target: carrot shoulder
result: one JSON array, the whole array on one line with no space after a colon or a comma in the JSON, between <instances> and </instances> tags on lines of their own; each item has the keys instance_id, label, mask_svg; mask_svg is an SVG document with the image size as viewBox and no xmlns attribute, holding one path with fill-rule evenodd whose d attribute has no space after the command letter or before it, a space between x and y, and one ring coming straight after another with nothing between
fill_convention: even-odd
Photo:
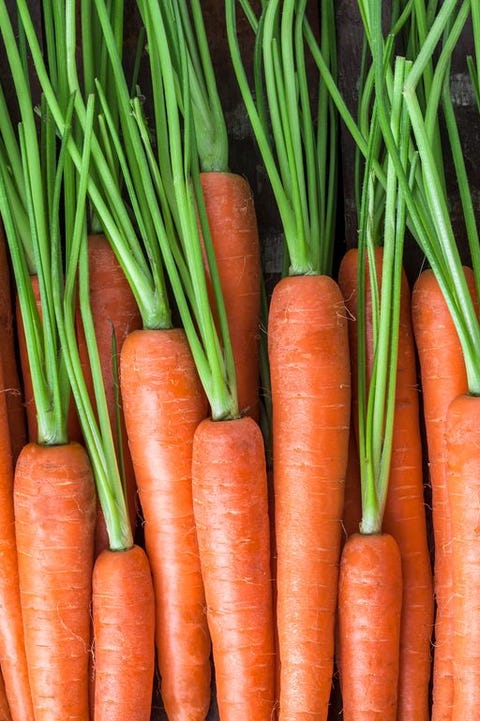
<instances>
[{"instance_id":1,"label":"carrot shoulder","mask_svg":"<svg viewBox=\"0 0 480 721\"><path fill-rule=\"evenodd\" d=\"M69 720L88 721L88 662L90 651L90 615L95 509L95 492L89 459L83 447L76 443L46 447L31 442L22 450L16 466L14 493L20 587L27 659L36 721L62 721Z\"/></svg>"},{"instance_id":2,"label":"carrot shoulder","mask_svg":"<svg viewBox=\"0 0 480 721\"><path fill-rule=\"evenodd\" d=\"M193 511L191 477L193 435L198 424L207 414L207 404L184 332L180 329L135 331L126 338L121 351L121 385L127 431L144 519L145 546L152 570L155 596L157 654L163 700L169 719L205 719L210 701L210 642L205 611L205 598L201 574Z\"/></svg>"},{"instance_id":3,"label":"carrot shoulder","mask_svg":"<svg viewBox=\"0 0 480 721\"><path fill-rule=\"evenodd\" d=\"M274 289L269 312L269 355L271 372L273 417L273 454L277 564L277 615L280 673L280 720L327 718L333 668L334 636L339 556L342 531L341 523L348 452L350 409L350 370L346 314L343 299L337 284L329 276L311 276L285 277Z\"/></svg>"},{"instance_id":4,"label":"carrot shoulder","mask_svg":"<svg viewBox=\"0 0 480 721\"><path fill-rule=\"evenodd\" d=\"M262 435L257 424L249 416L225 421L202 420L194 434L192 474L194 509L202 571L205 585L207 615L212 641L219 715L223 721L246 719L250 721L271 721L274 707L274 637L269 525L265 460Z\"/></svg>"},{"instance_id":5,"label":"carrot shoulder","mask_svg":"<svg viewBox=\"0 0 480 721\"><path fill-rule=\"evenodd\" d=\"M238 400L240 411L258 420L259 414L259 335L260 313L260 277L261 273L260 250L256 217L251 189L246 179L239 175L226 172L203 172L200 176L211 235L229 326L236 371Z\"/></svg>"}]
</instances>

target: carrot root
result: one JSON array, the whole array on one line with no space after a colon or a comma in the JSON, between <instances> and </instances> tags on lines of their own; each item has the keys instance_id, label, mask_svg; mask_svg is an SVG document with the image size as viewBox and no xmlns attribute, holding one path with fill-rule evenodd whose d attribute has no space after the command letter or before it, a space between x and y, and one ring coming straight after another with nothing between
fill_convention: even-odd
<instances>
[{"instance_id":1,"label":"carrot root","mask_svg":"<svg viewBox=\"0 0 480 721\"><path fill-rule=\"evenodd\" d=\"M93 605L95 692L94 713L95 721L150 721L154 670L154 629L155 621L153 588L148 560L143 550L138 545L123 551L103 550L96 559L93 574Z\"/></svg>"},{"instance_id":2,"label":"carrot root","mask_svg":"<svg viewBox=\"0 0 480 721\"><path fill-rule=\"evenodd\" d=\"M271 721L274 703L274 648L272 586L270 567L270 549L267 488L263 442L259 427L250 417L235 420L219 421L203 420L195 432L193 451L193 497L202 572L204 578L208 621L212 642L219 713L222 721Z\"/></svg>"},{"instance_id":3,"label":"carrot root","mask_svg":"<svg viewBox=\"0 0 480 721\"><path fill-rule=\"evenodd\" d=\"M93 538L95 515L95 490L89 459L83 447L77 443L55 446L41 446L30 442L21 452L16 467L14 493L20 587L27 660L36 721L88 720L88 663L90 651L90 624L91 580L93 561Z\"/></svg>"},{"instance_id":4,"label":"carrot root","mask_svg":"<svg viewBox=\"0 0 480 721\"><path fill-rule=\"evenodd\" d=\"M339 637L342 674L343 718L347 721L395 721L397 717L397 692L399 665L400 625L402 594L401 559L397 542L388 534L368 535L354 534L347 541L342 552L339 581Z\"/></svg>"}]
</instances>

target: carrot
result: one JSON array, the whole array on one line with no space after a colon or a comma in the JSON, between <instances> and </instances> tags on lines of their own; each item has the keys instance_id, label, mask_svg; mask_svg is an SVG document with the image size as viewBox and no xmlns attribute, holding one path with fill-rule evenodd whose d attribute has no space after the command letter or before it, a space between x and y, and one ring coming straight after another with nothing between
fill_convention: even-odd
<instances>
[{"instance_id":1,"label":"carrot","mask_svg":"<svg viewBox=\"0 0 480 721\"><path fill-rule=\"evenodd\" d=\"M434 585L436 604L432 718L436 721L444 721L451 718L453 703L454 670L453 665L454 641L453 628L453 578L450 508L448 497L446 473L447 451L446 421L449 404L458 396L467 391L468 386L465 364L459 339L440 286L432 270L428 269L420 274L413 287L412 298L412 319L420 367L424 417L426 433L430 483L432 488L432 515L435 550ZM472 270L464 266L465 276L473 296L474 290L474 280Z\"/></svg>"},{"instance_id":2,"label":"carrot","mask_svg":"<svg viewBox=\"0 0 480 721\"><path fill-rule=\"evenodd\" d=\"M144 520L145 543L152 571L155 593L156 643L163 701L169 719L192 718L201 719L206 716L210 701L210 641L204 609L205 601L194 521L191 480L192 447L195 428L207 414L207 404L184 332L179 329L165 330L141 330L130 334L125 341L121 353L121 388L128 435Z\"/></svg>"},{"instance_id":3,"label":"carrot","mask_svg":"<svg viewBox=\"0 0 480 721\"><path fill-rule=\"evenodd\" d=\"M33 721L33 711L25 652L19 585L13 499L13 469L10 442L8 410L5 394L0 394L0 466L1 470L0 489L0 505L2 536L0 547L2 570L0 574L0 604L2 611L0 618L0 662L13 721ZM0 357L0 386L3 382L3 361Z\"/></svg>"},{"instance_id":4,"label":"carrot","mask_svg":"<svg viewBox=\"0 0 480 721\"><path fill-rule=\"evenodd\" d=\"M192 474L194 510L207 606L207 615L214 653L215 673L219 713L221 719L244 719L269 721L272 717L274 700L273 628L270 565L270 549L265 460L262 437L257 424L249 417L223 421L203 420L194 435Z\"/></svg>"},{"instance_id":5,"label":"carrot","mask_svg":"<svg viewBox=\"0 0 480 721\"><path fill-rule=\"evenodd\" d=\"M392 446L387 497L384 511L383 530L393 536L399 545L402 563L403 591L398 700L398 718L418 721L429 718L429 685L431 666L430 650L433 621L433 593L424 504L422 445L420 428L416 362L410 310L410 295L407 278L403 273L400 301L399 340ZM351 249L342 260L339 272L339 284L343 291L350 316L354 319L358 314L356 301L358 262L358 249ZM366 299L366 311L367 363L371 372L373 360L373 339L371 290L367 280ZM356 322L350 322L349 327L354 367L358 359ZM376 272L380 283L383 259L383 248L375 248ZM356 397L353 404L357 408L358 402Z\"/></svg>"},{"instance_id":6,"label":"carrot","mask_svg":"<svg viewBox=\"0 0 480 721\"><path fill-rule=\"evenodd\" d=\"M91 579L93 563L93 536L95 513L95 492L89 459L82 446L73 442L65 445L46 446L30 443L23 448L16 465L14 491L15 521L21 598L26 650L36 721L72 718L86 721L88 717L88 664L90 649L90 623Z\"/></svg>"},{"instance_id":7,"label":"carrot","mask_svg":"<svg viewBox=\"0 0 480 721\"><path fill-rule=\"evenodd\" d=\"M280 718L326 717L333 667L334 627L344 485L348 450L350 407L350 372L346 315L343 306L343 299L336 283L326 275L284 278L274 289L270 307L268 328L273 410L273 454L277 564L277 616L280 663Z\"/></svg>"},{"instance_id":8,"label":"carrot","mask_svg":"<svg viewBox=\"0 0 480 721\"><path fill-rule=\"evenodd\" d=\"M346 720L361 721L395 721L397 717L397 692L399 665L400 622L402 591L401 560L397 542L388 534L353 534L346 542L342 555L339 576L339 626L340 654L344 671L342 675L343 716ZM361 705L354 702L360 698L364 700Z\"/></svg>"},{"instance_id":9,"label":"carrot","mask_svg":"<svg viewBox=\"0 0 480 721\"><path fill-rule=\"evenodd\" d=\"M19 377L16 354L16 342L15 321L12 303L12 291L10 279L10 272L4 230L1 224L0 229L0 329L2 340L0 348L4 371L4 388L6 393L13 460L15 464L19 453L26 441L25 411L23 404L23 394Z\"/></svg>"},{"instance_id":10,"label":"carrot","mask_svg":"<svg viewBox=\"0 0 480 721\"><path fill-rule=\"evenodd\" d=\"M336 283L331 279L336 197L336 115L321 81L318 85L318 105L313 109L310 96L303 28L307 23L305 3L284 2L264 3L259 18L247 3L242 6L255 37L253 72L256 93L252 91L243 60L236 24L236 2L226 2L226 24L230 53L239 88L274 194L284 232L284 275L273 291L269 311L268 332L272 406L273 478L275 499L276 607L280 672L279 719L327 718L333 671L334 631L344 485L347 461L350 412L350 371L347 330L343 299ZM322 49L333 72L335 64L334 23L333 2L322 3Z\"/></svg>"},{"instance_id":11,"label":"carrot","mask_svg":"<svg viewBox=\"0 0 480 721\"><path fill-rule=\"evenodd\" d=\"M256 218L251 189L246 179L231 172L202 172L200 176L209 226L229 324L236 372L239 409L258 421L259 415L259 335L260 313L260 250Z\"/></svg>"},{"instance_id":12,"label":"carrot","mask_svg":"<svg viewBox=\"0 0 480 721\"><path fill-rule=\"evenodd\" d=\"M150 579L150 567L144 551L138 546L133 546L128 549L115 551L104 549L96 559L93 577L93 617L94 621L96 674L95 681L95 721L127 720L144 721L150 718L154 665L153 643L155 618L153 589ZM138 612L141 608L141 618Z\"/></svg>"},{"instance_id":13,"label":"carrot","mask_svg":"<svg viewBox=\"0 0 480 721\"><path fill-rule=\"evenodd\" d=\"M111 427L114 433L118 458L121 459L132 528L136 526L137 507L135 478L128 443L123 413L120 403L120 390L118 386L118 359L113 355L120 352L124 340L128 334L141 327L141 319L134 295L110 244L103 234L90 234L88 239L90 304L92 311L98 350L100 358ZM91 375L84 331L78 313L77 330L79 352L90 397L94 398L93 381ZM96 553L109 545L104 521L99 504L99 516L96 532Z\"/></svg>"},{"instance_id":14,"label":"carrot","mask_svg":"<svg viewBox=\"0 0 480 721\"><path fill-rule=\"evenodd\" d=\"M459 721L472 716L478 707L479 696L478 661L479 656L478 633L475 621L477 617L479 592L478 567L480 560L478 540L478 523L479 503L478 482L480 467L480 458L478 450L479 437L480 407L478 396L463 394L452 401L448 409L446 423L447 455L447 490L450 507L452 574L454 596L452 604L454 613L453 624L453 694L452 721Z\"/></svg>"},{"instance_id":15,"label":"carrot","mask_svg":"<svg viewBox=\"0 0 480 721\"><path fill-rule=\"evenodd\" d=\"M12 721L12 718L6 694L4 682L2 674L0 672L0 721Z\"/></svg>"}]
</instances>

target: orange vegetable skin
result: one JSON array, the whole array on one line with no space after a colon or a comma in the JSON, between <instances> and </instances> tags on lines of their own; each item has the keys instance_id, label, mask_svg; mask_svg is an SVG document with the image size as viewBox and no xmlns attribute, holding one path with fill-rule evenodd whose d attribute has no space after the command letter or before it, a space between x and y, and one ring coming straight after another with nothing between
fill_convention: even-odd
<instances>
[{"instance_id":1,"label":"orange vegetable skin","mask_svg":"<svg viewBox=\"0 0 480 721\"><path fill-rule=\"evenodd\" d=\"M12 721L10 711L6 694L4 682L2 674L0 672L0 721Z\"/></svg>"},{"instance_id":2,"label":"orange vegetable skin","mask_svg":"<svg viewBox=\"0 0 480 721\"><path fill-rule=\"evenodd\" d=\"M271 721L273 712L275 675L273 611L267 488L263 440L258 426L249 416L234 420L214 421L207 419L199 424L194 437L192 473L194 508L207 607L207 615L212 641L219 715L222 721Z\"/></svg>"},{"instance_id":3,"label":"orange vegetable skin","mask_svg":"<svg viewBox=\"0 0 480 721\"><path fill-rule=\"evenodd\" d=\"M90 617L95 511L95 489L88 456L82 446L74 442L66 445L42 446L31 443L25 446L18 459L15 474L14 497L20 585L26 652L36 721L85 721L89 718L88 701L88 662L90 650Z\"/></svg>"},{"instance_id":4,"label":"orange vegetable skin","mask_svg":"<svg viewBox=\"0 0 480 721\"><path fill-rule=\"evenodd\" d=\"M434 587L436 602L434 662L433 669L433 688L432 721L450 721L452 717L454 676L453 661L454 645L453 621L452 534L446 475L446 419L450 403L459 395L467 392L467 378L460 342L441 290L432 270L424 270L414 284L412 296L412 316L416 343L420 366L424 416L426 432L430 482L432 489L432 517L435 548ZM471 269L463 268L473 297L474 291L474 279Z\"/></svg>"},{"instance_id":5,"label":"orange vegetable skin","mask_svg":"<svg viewBox=\"0 0 480 721\"><path fill-rule=\"evenodd\" d=\"M163 701L170 721L178 719L205 719L210 701L210 642L205 611L205 601L193 512L192 489L192 446L195 429L207 412L207 404L184 332L178 329L136 331L127 337L121 351L121 385L127 431L144 518L145 546L152 570L155 594L156 643Z\"/></svg>"},{"instance_id":6,"label":"orange vegetable skin","mask_svg":"<svg viewBox=\"0 0 480 721\"><path fill-rule=\"evenodd\" d=\"M201 176L201 182L229 326L236 371L238 400L240 411L258 420L259 414L259 362L260 288L261 274L260 249L256 217L251 189L246 179L239 175L223 172L203 172Z\"/></svg>"},{"instance_id":7,"label":"orange vegetable skin","mask_svg":"<svg viewBox=\"0 0 480 721\"><path fill-rule=\"evenodd\" d=\"M0 393L0 526L1 530L0 543L0 609L0 662L13 721L33 721L33 710L25 651L19 584L17 552L15 530L13 494L13 470L9 431L9 423L6 394ZM0 356L0 386L4 383L2 360Z\"/></svg>"},{"instance_id":8,"label":"orange vegetable skin","mask_svg":"<svg viewBox=\"0 0 480 721\"><path fill-rule=\"evenodd\" d=\"M480 699L480 587L478 570L480 565L479 519L480 511L480 397L461 395L452 401L447 412L446 432L447 446L447 490L450 510L453 595L453 671L454 679L452 721L477 717Z\"/></svg>"},{"instance_id":9,"label":"orange vegetable skin","mask_svg":"<svg viewBox=\"0 0 480 721\"><path fill-rule=\"evenodd\" d=\"M123 551L104 550L96 559L93 575L93 614L94 636L95 688L94 721L150 721L154 670L154 628L155 620L153 588L148 560L143 550L138 545Z\"/></svg>"},{"instance_id":10,"label":"orange vegetable skin","mask_svg":"<svg viewBox=\"0 0 480 721\"><path fill-rule=\"evenodd\" d=\"M339 635L343 674L342 679L343 717L346 721L397 721L397 690L398 684L402 585L400 553L396 541L388 534L368 535L354 534L347 540L342 553L339 580Z\"/></svg>"},{"instance_id":11,"label":"orange vegetable skin","mask_svg":"<svg viewBox=\"0 0 480 721\"><path fill-rule=\"evenodd\" d=\"M283 278L275 287L270 306L268 329L273 411L273 454L277 564L277 615L280 673L280 721L327 718L333 667L335 617L345 478L348 454L350 407L350 369L346 315L343 299L336 283L326 275Z\"/></svg>"}]
</instances>

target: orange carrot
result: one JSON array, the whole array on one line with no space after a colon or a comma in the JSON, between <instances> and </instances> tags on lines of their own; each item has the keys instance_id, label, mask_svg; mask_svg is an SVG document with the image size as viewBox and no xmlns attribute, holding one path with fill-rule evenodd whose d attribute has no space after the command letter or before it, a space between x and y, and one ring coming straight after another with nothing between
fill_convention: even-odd
<instances>
[{"instance_id":1,"label":"orange carrot","mask_svg":"<svg viewBox=\"0 0 480 721\"><path fill-rule=\"evenodd\" d=\"M480 588L478 569L480 562L480 549L478 537L480 460L479 448L480 440L480 399L476 396L464 394L454 399L448 409L446 422L447 490L450 512L451 548L453 595L453 696L452 721L475 717L480 699L479 669L480 653L479 634Z\"/></svg>"},{"instance_id":2,"label":"orange carrot","mask_svg":"<svg viewBox=\"0 0 480 721\"><path fill-rule=\"evenodd\" d=\"M154 629L155 621L153 588L148 560L143 550L137 545L126 550L114 551L106 549L96 558L93 576L93 621L94 625L96 674L95 681L95 721L145 721L150 720L154 670Z\"/></svg>"},{"instance_id":3,"label":"orange carrot","mask_svg":"<svg viewBox=\"0 0 480 721\"><path fill-rule=\"evenodd\" d=\"M122 457L127 498L132 528L135 528L137 511L135 478L130 454L122 409L118 407L120 391L116 392L117 379L115 373L112 343L112 335L119 355L124 340L129 333L141 327L141 319L137 304L126 277L106 237L101 234L91 234L88 239L90 305L95 329L97 346L102 368L102 374L110 420L118 458ZM94 395L85 337L80 317L78 317L77 327L78 347L85 379L91 399ZM108 546L108 539L100 504L96 533L96 554ZM121 447L120 446L119 433L121 437ZM117 412L120 426L117 422Z\"/></svg>"},{"instance_id":4,"label":"orange carrot","mask_svg":"<svg viewBox=\"0 0 480 721\"><path fill-rule=\"evenodd\" d=\"M342 296L336 283L328 276L285 277L274 289L269 314L269 351L272 387L273 421L273 453L277 563L277 614L280 666L280 720L326 718L332 678L338 567L342 531L341 522L348 451L350 408L350 369L346 315Z\"/></svg>"},{"instance_id":5,"label":"orange carrot","mask_svg":"<svg viewBox=\"0 0 480 721\"><path fill-rule=\"evenodd\" d=\"M17 325L20 362L24 392L28 437L29 441L35 443L38 439L36 409L28 354L23 321L19 303L17 298L16 311L16 317ZM82 435L79 422L73 399L70 404L68 416L67 427L68 438L72 441L82 442ZM37 275L31 275L30 279L36 305L41 318L42 312L39 279Z\"/></svg>"},{"instance_id":6,"label":"orange carrot","mask_svg":"<svg viewBox=\"0 0 480 721\"><path fill-rule=\"evenodd\" d=\"M163 700L169 719L204 719L210 702L210 643L205 612L205 599L201 575L193 512L191 477L192 448L194 431L207 412L207 404L184 332L178 329L165 330L143 330L134 332L127 337L121 351L121 385L127 431L144 519L145 544L152 571L155 594L156 643Z\"/></svg>"},{"instance_id":7,"label":"orange carrot","mask_svg":"<svg viewBox=\"0 0 480 721\"><path fill-rule=\"evenodd\" d=\"M339 624L340 654L343 668L349 671L342 674L343 718L347 721L397 721L397 697L402 586L400 553L396 541L388 534L353 534L346 542L342 555L339 578ZM365 704L358 705L351 699L365 698Z\"/></svg>"},{"instance_id":8,"label":"orange carrot","mask_svg":"<svg viewBox=\"0 0 480 721\"><path fill-rule=\"evenodd\" d=\"M6 392L12 452L14 464L22 447L26 442L26 423L22 392L17 365L15 341L15 322L12 301L10 275L5 237L2 224L0 222L0 332L2 340L0 347L0 354L3 362L4 384L2 388Z\"/></svg>"},{"instance_id":9,"label":"orange carrot","mask_svg":"<svg viewBox=\"0 0 480 721\"><path fill-rule=\"evenodd\" d=\"M20 588L27 658L36 721L58 721L68 719L85 721L89 718L88 703L88 662L90 650L90 615L95 509L95 492L89 459L83 447L74 442L64 445L46 446L30 443L23 448L18 460L15 473L14 497Z\"/></svg>"},{"instance_id":10,"label":"orange carrot","mask_svg":"<svg viewBox=\"0 0 480 721\"><path fill-rule=\"evenodd\" d=\"M3 677L3 676L0 672L0 721L12 721L12 715L11 717L8 701L6 695L5 687Z\"/></svg>"},{"instance_id":11,"label":"orange carrot","mask_svg":"<svg viewBox=\"0 0 480 721\"><path fill-rule=\"evenodd\" d=\"M0 393L0 527L2 531L0 546L1 569L0 578L0 606L2 610L0 617L0 662L13 721L34 721L33 711L25 651L19 585L13 499L13 469L10 445L8 409L5 394ZM3 383L3 374L2 359L0 355L0 387Z\"/></svg>"},{"instance_id":12,"label":"orange carrot","mask_svg":"<svg viewBox=\"0 0 480 721\"><path fill-rule=\"evenodd\" d=\"M433 599L432 576L427 538L426 519L424 507L422 445L420 429L416 363L410 308L410 294L407 280L404 273L400 301L399 342L392 450L388 490L382 529L393 536L399 545L402 560L403 592L398 699L398 720L425 721L429 718L429 685L431 666L431 638L433 623ZM347 307L353 319L357 315L356 300L358 249L351 249L342 260L339 273L339 283L345 296ZM367 354L370 373L373 353L372 306L369 285L367 281L366 300L366 332L368 341ZM349 323L353 363L355 369L357 354L356 323ZM383 248L376 248L376 273L380 281L382 269Z\"/></svg>"},{"instance_id":13,"label":"orange carrot","mask_svg":"<svg viewBox=\"0 0 480 721\"><path fill-rule=\"evenodd\" d=\"M236 373L239 410L258 420L259 414L259 336L260 314L260 250L255 211L250 187L246 179L239 175L226 172L203 172L200 176L211 235L229 326Z\"/></svg>"},{"instance_id":14,"label":"orange carrot","mask_svg":"<svg viewBox=\"0 0 480 721\"><path fill-rule=\"evenodd\" d=\"M194 435L192 471L194 509L202 571L204 580L208 623L211 632L219 715L223 721L246 719L250 721L270 721L273 713L274 699L274 635L267 487L263 439L258 425L249 416L225 421L202 420Z\"/></svg>"},{"instance_id":15,"label":"orange carrot","mask_svg":"<svg viewBox=\"0 0 480 721\"><path fill-rule=\"evenodd\" d=\"M430 481L432 489L432 514L435 549L434 586L436 605L432 720L437 721L447 721L452 717L454 676L453 663L453 600L450 513L446 482L446 439L445 430L448 407L455 397L466 392L468 386L465 365L459 339L440 287L433 272L429 269L422 272L414 284L412 296L412 315L415 338L420 365L424 417L427 441ZM473 295L474 279L471 269L464 268L467 281Z\"/></svg>"}]
</instances>

